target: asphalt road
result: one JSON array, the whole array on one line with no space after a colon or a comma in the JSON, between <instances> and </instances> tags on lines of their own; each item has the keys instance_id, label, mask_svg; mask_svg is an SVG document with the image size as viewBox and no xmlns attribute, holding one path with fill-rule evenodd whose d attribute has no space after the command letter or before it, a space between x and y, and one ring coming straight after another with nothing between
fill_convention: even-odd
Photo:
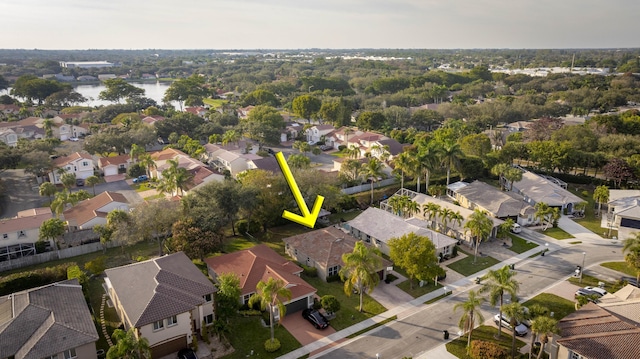
<instances>
[{"instance_id":1,"label":"asphalt road","mask_svg":"<svg viewBox=\"0 0 640 359\"><path fill-rule=\"evenodd\" d=\"M0 175L6 190L6 194L0 200L0 218L8 218L16 216L19 211L30 209L42 206L49 198L39 196L39 188L34 177L25 173L23 169L9 169L0 171Z\"/></svg>"},{"instance_id":2,"label":"asphalt road","mask_svg":"<svg viewBox=\"0 0 640 359\"><path fill-rule=\"evenodd\" d=\"M320 358L376 358L376 353L381 358L415 357L438 346L443 343L443 329L454 333L458 331L457 325L461 312L454 313L453 308L456 303L466 300L466 291L422 308L406 317L399 316L398 320L391 323L370 334L362 336L342 346L318 356ZM516 278L520 283L519 296L524 300L534 296L548 288L572 275L576 265L582 263L584 251L587 259L585 267L605 261L621 260L621 246L606 244L597 245L586 244L550 251L544 256L535 257L516 264L517 273ZM489 320L498 312L496 308L486 305L482 308L485 319ZM479 288L475 285L469 288Z\"/></svg>"}]
</instances>

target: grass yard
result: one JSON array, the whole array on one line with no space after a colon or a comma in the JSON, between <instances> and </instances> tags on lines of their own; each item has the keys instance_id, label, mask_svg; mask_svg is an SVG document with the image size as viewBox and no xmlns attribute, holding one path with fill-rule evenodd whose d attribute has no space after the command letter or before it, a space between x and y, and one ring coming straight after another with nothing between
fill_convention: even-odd
<instances>
[{"instance_id":1,"label":"grass yard","mask_svg":"<svg viewBox=\"0 0 640 359\"><path fill-rule=\"evenodd\" d=\"M331 295L335 296L341 304L341 309L336 314L336 318L331 320L331 326L337 331L341 330L387 310L382 305L366 294L363 296L363 312L359 313L359 295L355 294L348 296L344 293L342 282L335 282L327 283L316 277L309 277L303 274L302 278L315 288L317 289L318 296ZM384 282L378 285L386 285Z\"/></svg>"},{"instance_id":2,"label":"grass yard","mask_svg":"<svg viewBox=\"0 0 640 359\"><path fill-rule=\"evenodd\" d=\"M360 210L354 210L348 212L334 213L328 216L330 223L338 223L342 220L343 221L349 221L353 219L363 212Z\"/></svg>"},{"instance_id":3,"label":"grass yard","mask_svg":"<svg viewBox=\"0 0 640 359\"><path fill-rule=\"evenodd\" d=\"M580 224L594 233L605 238L607 237L602 235L608 232L608 229L601 227L601 217L595 215L597 211L597 205L593 198L593 190L591 186L587 187L583 185L572 185L568 186L570 191L581 198L588 203L585 209L585 214L584 218L578 219L574 219L576 223ZM611 230L611 236L617 236L618 235L616 230ZM582 192L586 191L586 193Z\"/></svg>"},{"instance_id":4,"label":"grass yard","mask_svg":"<svg viewBox=\"0 0 640 359\"><path fill-rule=\"evenodd\" d=\"M205 98L204 100L203 98L203 103L208 105L215 109L216 108L220 107L224 104L229 102L226 100L221 99L217 99Z\"/></svg>"},{"instance_id":5,"label":"grass yard","mask_svg":"<svg viewBox=\"0 0 640 359\"><path fill-rule=\"evenodd\" d=\"M496 343L510 352L511 350L512 338L511 334L505 335L505 330L499 341L496 337L498 333L498 329L492 326L483 325L473 330L471 340L481 340ZM466 345L468 336L464 335L446 344L447 351L458 358L465 359L473 359L467 353ZM516 351L523 347L526 343L516 338Z\"/></svg>"},{"instance_id":6,"label":"grass yard","mask_svg":"<svg viewBox=\"0 0 640 359\"><path fill-rule=\"evenodd\" d=\"M467 254L467 257L461 260L455 262L446 266L449 268L465 276L466 277L499 263L499 261L493 257L487 256L485 257L479 256L474 264L474 257L473 253L468 253L464 251L459 248L458 251Z\"/></svg>"},{"instance_id":7,"label":"grass yard","mask_svg":"<svg viewBox=\"0 0 640 359\"><path fill-rule=\"evenodd\" d=\"M516 235L510 233L509 236L512 240L512 245L509 249L514 252L519 254L523 253L531 249L538 247L539 246L535 243L527 241L520 237Z\"/></svg>"},{"instance_id":8,"label":"grass yard","mask_svg":"<svg viewBox=\"0 0 640 359\"><path fill-rule=\"evenodd\" d=\"M534 304L538 304L549 309L550 311L554 313L553 317L558 320L559 320L572 313L575 311L575 303L571 301L550 293L542 293L534 297L523 303L524 306L530 306Z\"/></svg>"},{"instance_id":9,"label":"grass yard","mask_svg":"<svg viewBox=\"0 0 640 359\"><path fill-rule=\"evenodd\" d=\"M255 240L257 244L261 242L267 245L281 255L288 257L285 253L285 248L282 239L288 237L312 231L312 229L293 223L288 224L276 227L270 228L265 232L261 232L254 235Z\"/></svg>"},{"instance_id":10,"label":"grass yard","mask_svg":"<svg viewBox=\"0 0 640 359\"><path fill-rule=\"evenodd\" d=\"M261 316L251 316L249 317L238 317L233 319L230 326L230 331L227 335L235 352L222 358L229 359L237 359L249 357L253 351L253 356L261 358L275 358L301 347L300 343L282 326L276 324L274 337L280 341L281 347L278 351L271 353L266 352L264 348L264 342L270 338L270 327L263 327L260 321Z\"/></svg>"},{"instance_id":11,"label":"grass yard","mask_svg":"<svg viewBox=\"0 0 640 359\"><path fill-rule=\"evenodd\" d=\"M551 227L544 231L540 230L536 230L537 232L541 233L558 240L562 240L566 239L575 238L575 237L558 227Z\"/></svg>"},{"instance_id":12,"label":"grass yard","mask_svg":"<svg viewBox=\"0 0 640 359\"><path fill-rule=\"evenodd\" d=\"M626 274L627 276L636 277L638 272L631 267L625 262L605 262L607 263L602 263L601 266Z\"/></svg>"},{"instance_id":13,"label":"grass yard","mask_svg":"<svg viewBox=\"0 0 640 359\"><path fill-rule=\"evenodd\" d=\"M143 192L148 190L155 189L155 185L150 182L142 182L144 183L136 184L132 184L136 192Z\"/></svg>"},{"instance_id":14,"label":"grass yard","mask_svg":"<svg viewBox=\"0 0 640 359\"><path fill-rule=\"evenodd\" d=\"M595 277L589 275L583 274L582 280L580 283L580 278L572 277L569 278L568 281L573 284L583 287L590 286L594 287L598 287L599 283L602 282L605 284L603 288L609 292L614 292L621 287L615 283L606 282Z\"/></svg>"},{"instance_id":15,"label":"grass yard","mask_svg":"<svg viewBox=\"0 0 640 359\"><path fill-rule=\"evenodd\" d=\"M100 316L100 308L102 300L102 296L105 292L102 287L103 281L102 277L95 277L90 279L87 285L87 292L93 315L92 316L97 330L100 337L96 344L96 349L102 349L106 352L109 348L106 338L103 336L101 327ZM108 335L112 335L113 331L118 328L121 323L114 308L110 308L105 304L104 311L105 319Z\"/></svg>"},{"instance_id":16,"label":"grass yard","mask_svg":"<svg viewBox=\"0 0 640 359\"><path fill-rule=\"evenodd\" d=\"M400 283L396 286L401 289L413 297L417 298L423 295L434 291L443 287L441 284L434 285L434 283L430 281L426 283L421 288L419 285L419 281L415 280L413 284L413 289L410 288L410 280L405 281Z\"/></svg>"}]
</instances>

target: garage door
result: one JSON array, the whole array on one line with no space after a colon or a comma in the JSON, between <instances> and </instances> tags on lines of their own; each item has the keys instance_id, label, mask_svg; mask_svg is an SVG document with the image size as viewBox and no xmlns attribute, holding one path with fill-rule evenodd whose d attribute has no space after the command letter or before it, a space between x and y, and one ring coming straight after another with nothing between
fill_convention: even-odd
<instances>
[{"instance_id":1,"label":"garage door","mask_svg":"<svg viewBox=\"0 0 640 359\"><path fill-rule=\"evenodd\" d=\"M152 358L158 358L172 354L178 352L179 350L187 347L187 340L186 335L181 337L169 340L169 341L155 345L151 349L152 354Z\"/></svg>"},{"instance_id":2,"label":"garage door","mask_svg":"<svg viewBox=\"0 0 640 359\"><path fill-rule=\"evenodd\" d=\"M625 227L629 228L640 229L640 220L629 219L627 218L622 218L621 221L621 227Z\"/></svg>"},{"instance_id":3,"label":"garage door","mask_svg":"<svg viewBox=\"0 0 640 359\"><path fill-rule=\"evenodd\" d=\"M286 315L288 315L299 311L307 308L307 298L304 298L297 301L290 303L286 305Z\"/></svg>"}]
</instances>

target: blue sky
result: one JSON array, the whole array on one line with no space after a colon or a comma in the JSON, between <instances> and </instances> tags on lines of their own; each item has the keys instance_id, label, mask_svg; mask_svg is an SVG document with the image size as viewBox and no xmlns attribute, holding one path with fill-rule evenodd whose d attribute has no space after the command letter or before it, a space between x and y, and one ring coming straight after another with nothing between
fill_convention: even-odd
<instances>
[{"instance_id":1,"label":"blue sky","mask_svg":"<svg viewBox=\"0 0 640 359\"><path fill-rule=\"evenodd\" d=\"M152 48L175 49L269 49L313 48L597 48L640 47L640 23L635 18L640 12L640 0L334 0L17 0L0 0L0 14L2 14L0 48L77 49L145 49Z\"/></svg>"}]
</instances>

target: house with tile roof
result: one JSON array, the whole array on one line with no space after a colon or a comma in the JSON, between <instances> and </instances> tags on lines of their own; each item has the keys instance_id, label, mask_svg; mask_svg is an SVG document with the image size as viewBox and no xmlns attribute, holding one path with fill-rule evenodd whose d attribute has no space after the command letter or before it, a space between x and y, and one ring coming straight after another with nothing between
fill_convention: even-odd
<instances>
[{"instance_id":1,"label":"house with tile roof","mask_svg":"<svg viewBox=\"0 0 640 359\"><path fill-rule=\"evenodd\" d=\"M450 255L453 248L458 240L434 231L428 228L428 223L418 218L414 218L404 219L396 215L381 209L370 207L358 216L344 225L351 235L356 238L379 248L381 252L387 255L390 255L389 241L393 238L398 238L410 233L429 238L436 248L436 253L443 256Z\"/></svg>"},{"instance_id":2,"label":"house with tile roof","mask_svg":"<svg viewBox=\"0 0 640 359\"><path fill-rule=\"evenodd\" d=\"M103 157L99 158L98 163L98 167L102 172L104 176L112 176L125 173L129 167L131 165L132 161L129 154L125 154L121 155L108 157Z\"/></svg>"},{"instance_id":3,"label":"house with tile roof","mask_svg":"<svg viewBox=\"0 0 640 359\"><path fill-rule=\"evenodd\" d=\"M492 216L504 220L510 218L522 226L534 224L537 220L534 218L535 210L532 206L525 202L522 196L513 192L506 192L480 181L475 181L471 183L461 182L456 182L449 185L447 189L448 196L458 202L461 206L471 210L478 209L485 211Z\"/></svg>"},{"instance_id":4,"label":"house with tile roof","mask_svg":"<svg viewBox=\"0 0 640 359\"><path fill-rule=\"evenodd\" d=\"M401 153L403 152L406 145L401 144L397 140L390 138L383 138L385 139L380 139L374 142L371 149L371 154L380 160L385 151L389 154L387 160L392 160Z\"/></svg>"},{"instance_id":5,"label":"house with tile roof","mask_svg":"<svg viewBox=\"0 0 640 359\"><path fill-rule=\"evenodd\" d=\"M607 210L606 216L603 216L601 224L603 228L609 228L617 230L619 239L625 239L631 236L632 233L640 231L640 190L615 190L613 189L609 191L609 201L606 206Z\"/></svg>"},{"instance_id":6,"label":"house with tile roof","mask_svg":"<svg viewBox=\"0 0 640 359\"><path fill-rule=\"evenodd\" d=\"M241 295L239 299L242 304L247 304L251 296L256 293L256 286L261 281L266 281L270 278L283 281L291 292L291 300L283 300L286 310L286 315L311 307L316 289L301 278L302 268L286 259L264 244L260 244L251 248L215 257L205 259L210 276L215 280L220 274L235 273L240 280ZM276 311L275 318L279 318L280 314Z\"/></svg>"},{"instance_id":7,"label":"house with tile roof","mask_svg":"<svg viewBox=\"0 0 640 359\"><path fill-rule=\"evenodd\" d=\"M265 158L252 159L247 161L248 168L249 170L256 169L264 170L273 173L280 173L281 170L277 161L275 157L263 157Z\"/></svg>"},{"instance_id":8,"label":"house with tile roof","mask_svg":"<svg viewBox=\"0 0 640 359\"><path fill-rule=\"evenodd\" d=\"M71 138L75 138L87 135L89 133L88 126L83 126L76 124L69 118L64 118L57 116L51 119L53 123L52 129L53 136L60 139L61 141L65 141ZM38 120L38 126L43 126L44 119Z\"/></svg>"},{"instance_id":9,"label":"house with tile roof","mask_svg":"<svg viewBox=\"0 0 640 359\"><path fill-rule=\"evenodd\" d=\"M94 175L94 164L92 156L87 153L76 152L66 156L59 157L53 160L52 165L54 170L48 174L49 178L49 181L55 184L61 184L61 175L60 170L64 170L64 173L74 173L77 179L85 179L93 175Z\"/></svg>"},{"instance_id":10,"label":"house with tile roof","mask_svg":"<svg viewBox=\"0 0 640 359\"><path fill-rule=\"evenodd\" d=\"M187 189L185 193L194 189L196 189L211 181L220 181L224 180L224 176L211 170L202 162L189 156L185 153L179 150L171 148L167 148L167 149L157 152L151 154L151 158L155 161L156 167L151 169L151 177L153 178L162 179L162 172L171 166L169 160L178 161L178 168L184 168L191 174L191 180L187 185Z\"/></svg>"},{"instance_id":11,"label":"house with tile roof","mask_svg":"<svg viewBox=\"0 0 640 359\"><path fill-rule=\"evenodd\" d=\"M555 207L560 208L562 214L565 209L569 213L573 213L573 209L575 205L584 201L584 200L570 192L553 181L549 179L529 171L523 171L523 175L521 180L513 183L511 191L524 196L524 201L533 207L537 203L544 202L550 207Z\"/></svg>"},{"instance_id":12,"label":"house with tile roof","mask_svg":"<svg viewBox=\"0 0 640 359\"><path fill-rule=\"evenodd\" d=\"M79 230L91 228L98 224L105 225L107 222L107 214L115 209L129 211L129 203L125 196L121 193L105 191L94 197L87 199L64 211L63 212L63 217L67 224L69 230Z\"/></svg>"},{"instance_id":13,"label":"house with tile roof","mask_svg":"<svg viewBox=\"0 0 640 359\"><path fill-rule=\"evenodd\" d=\"M306 130L305 134L308 142L314 144L325 140L327 135L328 135L336 129L332 125L328 124L324 124L320 125L316 125Z\"/></svg>"},{"instance_id":14,"label":"house with tile roof","mask_svg":"<svg viewBox=\"0 0 640 359\"><path fill-rule=\"evenodd\" d=\"M81 287L76 278L0 297L0 358L26 359L31 358L63 358L96 359L96 342L99 337Z\"/></svg>"},{"instance_id":15,"label":"house with tile roof","mask_svg":"<svg viewBox=\"0 0 640 359\"><path fill-rule=\"evenodd\" d=\"M148 125L153 125L157 122L162 121L166 118L164 116L156 115L150 115L152 116L147 116L143 118L142 118L141 122Z\"/></svg>"},{"instance_id":16,"label":"house with tile roof","mask_svg":"<svg viewBox=\"0 0 640 359\"><path fill-rule=\"evenodd\" d=\"M43 222L53 217L51 210L47 207L42 207L18 212L16 217L6 219L0 219L0 261L35 254L35 244L39 239L39 230ZM50 245L55 244L50 242Z\"/></svg>"},{"instance_id":17,"label":"house with tile roof","mask_svg":"<svg viewBox=\"0 0 640 359\"><path fill-rule=\"evenodd\" d=\"M343 267L342 254L353 252L355 245L358 240L345 231L335 227L324 228L282 239L284 240L286 253L299 262L311 267L315 267L317 270L318 277L327 282L327 277L333 277L338 276L339 270ZM381 280L386 279L387 269L393 263L381 257L382 264L377 272Z\"/></svg>"},{"instance_id":18,"label":"house with tile roof","mask_svg":"<svg viewBox=\"0 0 640 359\"><path fill-rule=\"evenodd\" d=\"M146 338L149 342L153 358L159 358L176 352L192 343L195 333L202 330L202 325L211 325L215 319L214 295L217 290L213 284L193 263L182 251L141 262L105 270L105 283L108 294L126 330L134 327L136 336Z\"/></svg>"},{"instance_id":19,"label":"house with tile roof","mask_svg":"<svg viewBox=\"0 0 640 359\"><path fill-rule=\"evenodd\" d=\"M208 110L204 107L200 106L195 106L197 107L186 107L183 112L187 112L195 115L200 117L204 117L206 115L207 111Z\"/></svg>"}]
</instances>

